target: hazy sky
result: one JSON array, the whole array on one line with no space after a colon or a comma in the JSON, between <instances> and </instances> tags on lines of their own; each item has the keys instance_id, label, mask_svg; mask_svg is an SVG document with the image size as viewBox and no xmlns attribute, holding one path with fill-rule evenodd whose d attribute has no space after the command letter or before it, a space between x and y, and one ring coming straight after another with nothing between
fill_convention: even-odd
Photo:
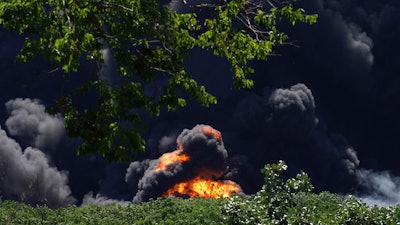
<instances>
[{"instance_id":1,"label":"hazy sky","mask_svg":"<svg viewBox=\"0 0 400 225\"><path fill-rule=\"evenodd\" d=\"M148 152L130 164L108 164L98 156L76 157L77 140L66 137L61 116L49 116L44 110L45 106L52 105L57 97L68 91L76 80L72 78L66 81L57 76L46 73L54 68L39 59L27 64L16 62L15 57L24 39L0 29L0 178L0 194L4 198L21 200L33 204L46 202L54 207L72 203L99 204L115 201L139 201L144 185L157 177L146 178L145 172L149 165L163 153L177 149L176 140L184 129L188 132L198 124L207 124L222 132L222 146L213 146L227 154L223 161L227 169L224 178L233 180L240 184L245 193L254 193L261 187L262 177L259 171L265 163L274 163L281 159L287 162L290 176L302 170L308 173L317 190L328 190L345 194L351 193L364 197L369 202L379 204L390 204L400 201L400 166L398 162L400 145L400 2L393 0L303 0L299 3L307 12L319 14L318 23L312 26L302 25L287 29L291 39L296 41L298 47L288 46L277 48L278 56L271 57L267 62L254 62L255 72L255 89L243 91L231 91L229 65L207 53L195 49L186 64L189 72L219 98L218 105L206 109L191 102L183 111L163 115L148 121L149 131L145 134ZM84 80L95 74L95 68L85 64L77 77ZM112 65L108 64L101 71L106 78L112 72ZM194 138L197 142L188 141L189 146L203 143ZM146 194L144 200L151 197L156 194ZM110 52L105 49L104 54L109 57Z\"/></svg>"}]
</instances>

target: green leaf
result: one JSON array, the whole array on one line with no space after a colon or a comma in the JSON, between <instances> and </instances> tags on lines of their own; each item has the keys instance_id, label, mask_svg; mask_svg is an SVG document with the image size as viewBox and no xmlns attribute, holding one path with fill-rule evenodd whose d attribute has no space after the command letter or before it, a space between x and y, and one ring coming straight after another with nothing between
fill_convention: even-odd
<instances>
[{"instance_id":1,"label":"green leaf","mask_svg":"<svg viewBox=\"0 0 400 225\"><path fill-rule=\"evenodd\" d=\"M294 25L298 23L316 23L317 15L309 15L301 8L295 8L290 1L285 1L275 7L263 7L264 1L230 0L195 6L191 12L180 13L169 7L168 3L155 0L82 1L4 0L0 2L0 25L9 30L19 32L27 38L18 58L25 62L40 54L64 71L62 76L69 80L72 73L80 72L80 63L87 59L99 72L104 62L103 50L107 49L116 65L118 85L108 84L98 76L86 84L80 84L75 87L78 91L73 91L60 100L58 108L64 117L66 129L69 135L82 138L83 142L78 154L98 153L111 161L130 161L136 153L144 150L145 143L141 135L145 132L146 127L142 119L158 115L165 110L177 110L186 106L188 100L192 99L206 107L217 103L217 98L207 91L207 87L203 86L193 79L185 62L190 56L193 49L202 49L228 61L231 65L232 85L236 89L251 88L255 85L251 77L254 72L250 61L267 59L276 47L285 43L289 37L279 28L281 19ZM93 104L81 105L79 99L90 99Z\"/></svg>"}]
</instances>

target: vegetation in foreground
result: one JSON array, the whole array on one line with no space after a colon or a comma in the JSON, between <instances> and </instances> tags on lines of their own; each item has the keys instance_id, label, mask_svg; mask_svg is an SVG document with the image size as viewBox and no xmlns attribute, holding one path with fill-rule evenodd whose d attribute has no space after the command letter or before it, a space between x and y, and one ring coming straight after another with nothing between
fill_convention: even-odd
<instances>
[{"instance_id":1,"label":"vegetation in foreground","mask_svg":"<svg viewBox=\"0 0 400 225\"><path fill-rule=\"evenodd\" d=\"M312 187L305 173L301 173L295 178L284 180L280 177L286 166L282 161L277 164L266 165L263 170L265 177L265 184L259 192L251 196L239 195L224 199L207 199L195 198L191 199L173 198L175 197L153 200L139 204L131 204L127 206L115 205L102 206L94 205L81 207L73 206L53 210L46 207L33 207L13 201L4 201L0 203L0 224L105 224L109 225L118 224L237 224L326 224L333 225L337 224L394 225L400 224L400 206L392 207L385 207L369 206L351 197L344 199L335 194L324 192L317 194L312 193Z\"/></svg>"}]
</instances>

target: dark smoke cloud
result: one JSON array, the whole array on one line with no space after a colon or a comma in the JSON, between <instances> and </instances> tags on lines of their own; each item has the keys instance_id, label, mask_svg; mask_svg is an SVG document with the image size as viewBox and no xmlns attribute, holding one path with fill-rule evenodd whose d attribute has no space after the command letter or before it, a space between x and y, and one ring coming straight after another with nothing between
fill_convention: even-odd
<instances>
[{"instance_id":1,"label":"dark smoke cloud","mask_svg":"<svg viewBox=\"0 0 400 225\"><path fill-rule=\"evenodd\" d=\"M74 203L75 199L71 195L71 191L68 185L67 171L60 171L56 168L51 166L49 161L44 153L37 149L30 147L22 150L18 143L8 137L5 131L0 128L0 169L1 173L0 180L0 192L3 197L9 199L13 199L25 202L33 205L38 204L44 204L50 207L59 207Z\"/></svg>"},{"instance_id":2,"label":"dark smoke cloud","mask_svg":"<svg viewBox=\"0 0 400 225\"><path fill-rule=\"evenodd\" d=\"M45 112L45 108L38 100L24 99L19 98L19 99L10 100L5 105L10 116L6 121L7 130L9 131L10 135L22 137L26 140L31 140L29 144L37 148L54 149L64 136L65 134L64 124L60 115L51 116Z\"/></svg>"},{"instance_id":3,"label":"dark smoke cloud","mask_svg":"<svg viewBox=\"0 0 400 225\"><path fill-rule=\"evenodd\" d=\"M311 39L304 38L300 48L308 49L303 53L305 61L308 65L312 64L314 70L318 71L319 75L332 82L353 88L355 87L361 91L370 88L372 78L369 74L372 68L374 61L374 56L372 50L374 43L372 39L368 35L360 26L354 23L348 23L342 15L330 10L323 10L319 18L320 22L311 28L310 32L317 34ZM317 42L317 39L322 40Z\"/></svg>"},{"instance_id":4,"label":"dark smoke cloud","mask_svg":"<svg viewBox=\"0 0 400 225\"><path fill-rule=\"evenodd\" d=\"M2 175L0 183L1 185L0 192L3 198L19 200L33 205L40 204L44 204L54 208L74 203L76 201L68 184L68 172L64 170L59 170L53 163L49 155L44 153L56 149L57 145L65 135L63 122L60 116L51 116L45 112L44 106L40 104L38 100L24 99L15 99L7 102L6 105L7 110L10 115L5 124L10 135L18 137L26 147L21 147L21 144L8 136L5 130L1 130L0 154Z\"/></svg>"},{"instance_id":5,"label":"dark smoke cloud","mask_svg":"<svg viewBox=\"0 0 400 225\"><path fill-rule=\"evenodd\" d=\"M266 89L262 97L254 95L243 99L236 108L234 116L239 123L238 124L243 133L253 133L253 135L246 139L240 138L239 141L229 140L236 148L229 150L236 152L242 152L241 148L246 149L246 143L259 142L255 145L260 149L255 149L253 153L247 154L251 159L255 159L259 155L259 159L256 163L261 166L272 159L276 160L280 158L287 161L290 169L291 164L297 169L305 170L311 174L313 180L317 187L333 189L337 186L344 187L343 185L354 179L354 174L359 165L359 161L356 153L344 137L338 134L330 134L323 123L315 115L315 105L313 96L310 90L304 84L298 84L286 89ZM262 157L258 154L262 151Z\"/></svg>"},{"instance_id":6,"label":"dark smoke cloud","mask_svg":"<svg viewBox=\"0 0 400 225\"><path fill-rule=\"evenodd\" d=\"M169 188L175 184L199 176L208 179L217 179L223 175L227 168L226 162L227 158L227 152L222 141L213 135L204 131L205 125L196 125L192 130L185 129L178 137L176 141L179 150L182 150L182 153L188 155L190 160L183 163L176 163L165 170L155 170L159 163L159 159L151 160L145 160L139 163L138 161L131 163L127 171L126 180L131 185L137 183L137 192L133 199L134 202L139 202L146 201L151 198L155 198L160 196ZM137 182L137 177L142 177Z\"/></svg>"},{"instance_id":7,"label":"dark smoke cloud","mask_svg":"<svg viewBox=\"0 0 400 225\"><path fill-rule=\"evenodd\" d=\"M80 201L85 193L90 191L109 190L106 188L111 182L104 184L98 181L105 179L104 176L116 179L119 176L113 175L108 176L106 172L106 162L98 156L94 155L83 157L77 157L77 147L80 140L72 139L68 139L65 134L63 121L59 115L50 115L45 112L45 107L41 104L39 100L26 98L25 99L17 98L6 102L6 106L9 116L5 123L9 134L17 139L12 139L3 131L4 138L7 137L7 143L13 143L15 150L12 154L8 154L10 148L8 144L3 146L0 153L8 156L1 159L14 164L20 164L20 167L14 166L8 166L9 163L3 164L2 168L7 167L3 175L3 179L0 183L2 187L8 187L5 189L1 188L0 196L4 199L15 199L24 201L33 205L40 204L45 204L54 207L63 206L76 201L70 196L75 196ZM11 175L18 177L18 183L26 188L13 189L14 184L8 186L7 181ZM124 180L124 169L115 174L121 174L121 180Z\"/></svg>"}]
</instances>

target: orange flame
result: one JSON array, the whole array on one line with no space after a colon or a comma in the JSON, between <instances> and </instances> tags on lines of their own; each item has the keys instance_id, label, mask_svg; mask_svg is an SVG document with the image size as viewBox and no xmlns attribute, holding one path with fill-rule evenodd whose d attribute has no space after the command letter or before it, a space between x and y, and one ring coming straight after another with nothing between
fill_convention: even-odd
<instances>
[{"instance_id":1,"label":"orange flame","mask_svg":"<svg viewBox=\"0 0 400 225\"><path fill-rule=\"evenodd\" d=\"M180 163L184 162L189 161L190 157L188 155L184 154L182 150L179 149L172 152L165 153L159 158L159 162L156 168L155 167L155 171L165 170L171 165L179 162Z\"/></svg>"},{"instance_id":2,"label":"orange flame","mask_svg":"<svg viewBox=\"0 0 400 225\"><path fill-rule=\"evenodd\" d=\"M241 189L239 185L232 181L217 181L204 179L200 177L193 178L194 179L176 184L171 188L164 193L163 196L184 195L191 197L213 198L217 198L224 197L222 198L230 197L232 194L241 192Z\"/></svg>"},{"instance_id":3,"label":"orange flame","mask_svg":"<svg viewBox=\"0 0 400 225\"><path fill-rule=\"evenodd\" d=\"M203 132L203 133L211 135L219 142L221 142L222 139L221 134L218 130L215 129L208 125L205 125L202 130Z\"/></svg>"},{"instance_id":4,"label":"orange flame","mask_svg":"<svg viewBox=\"0 0 400 225\"><path fill-rule=\"evenodd\" d=\"M164 193L163 196L184 195L191 197L213 198L228 197L235 193L239 193L242 192L241 187L233 181L225 180L223 181L219 180L207 179L200 175L215 175L216 171L209 171L205 168L203 168L198 175L194 178L190 180L176 184L171 188ZM157 166L154 171L166 170L170 169L172 165L189 161L190 157L183 152L182 145L178 142L178 149L172 152L167 153L163 154L160 158ZM205 135L211 136L219 142L223 141L222 140L221 133L210 126L204 125L201 130Z\"/></svg>"}]
</instances>

